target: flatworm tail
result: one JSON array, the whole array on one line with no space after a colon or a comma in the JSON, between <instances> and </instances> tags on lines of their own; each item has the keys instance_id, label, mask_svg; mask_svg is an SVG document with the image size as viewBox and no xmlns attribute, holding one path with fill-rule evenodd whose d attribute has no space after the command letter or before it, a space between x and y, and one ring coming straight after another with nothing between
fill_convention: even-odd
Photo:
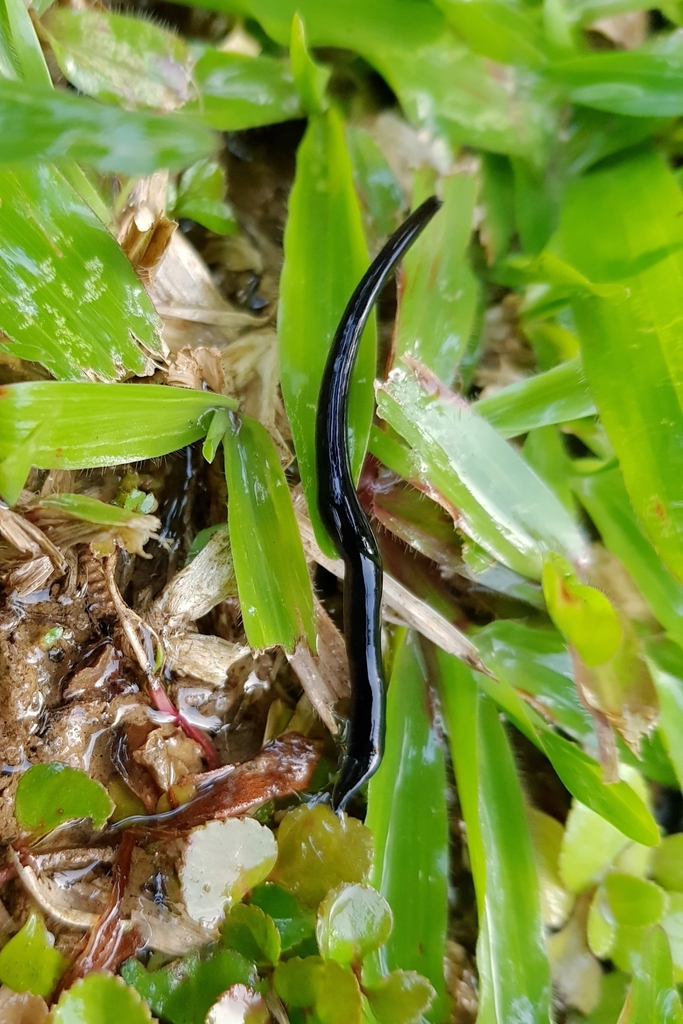
<instances>
[{"instance_id":1,"label":"flatworm tail","mask_svg":"<svg viewBox=\"0 0 683 1024\"><path fill-rule=\"evenodd\" d=\"M348 404L351 378L362 332L386 279L441 206L441 202L434 196L425 201L392 236L369 268L350 299L333 340L320 389L316 426L316 451L319 514L345 563L344 606L345 643L349 660L352 692L350 720L346 748L337 782L332 795L332 805L338 812L379 767L383 749L385 707L385 687L381 648L380 622L382 587L382 566L380 553L369 523L358 499L352 477L348 447Z\"/></svg>"}]
</instances>

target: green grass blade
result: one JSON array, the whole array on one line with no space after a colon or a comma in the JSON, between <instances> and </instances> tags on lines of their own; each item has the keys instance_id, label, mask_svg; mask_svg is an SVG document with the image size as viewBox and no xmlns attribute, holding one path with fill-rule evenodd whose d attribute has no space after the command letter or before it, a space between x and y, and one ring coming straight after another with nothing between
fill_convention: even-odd
<instances>
[{"instance_id":1,"label":"green grass blade","mask_svg":"<svg viewBox=\"0 0 683 1024\"><path fill-rule=\"evenodd\" d=\"M621 52L588 54L555 64L548 72L552 81L564 86L575 103L613 113L639 117L675 117L683 114L683 52L668 54L622 51Z\"/></svg>"},{"instance_id":2,"label":"green grass blade","mask_svg":"<svg viewBox=\"0 0 683 1024\"><path fill-rule=\"evenodd\" d=\"M319 390L327 355L336 327L352 294L368 265L361 215L341 120L333 109L312 118L298 152L296 177L289 201L289 216L284 237L285 260L282 273L279 314L280 357L282 390L293 435L301 478L317 540L325 553L336 554L317 512L315 457L315 424ZM375 326L372 318L363 335L353 379L349 411L349 444L354 478L358 477L366 449L373 413L373 381L375 370Z\"/></svg>"},{"instance_id":3,"label":"green grass blade","mask_svg":"<svg viewBox=\"0 0 683 1024\"><path fill-rule=\"evenodd\" d=\"M567 361L545 372L507 386L496 393L476 403L473 408L490 423L504 438L515 437L542 426L561 423L595 414L595 407L578 357Z\"/></svg>"},{"instance_id":4,"label":"green grass blade","mask_svg":"<svg viewBox=\"0 0 683 1024\"><path fill-rule=\"evenodd\" d=\"M459 34L466 39L475 53L504 64L519 64L532 67L542 66L545 62L542 23L535 9L521 3L513 4L492 0L437 0L437 4L444 12L447 18Z\"/></svg>"},{"instance_id":5,"label":"green grass blade","mask_svg":"<svg viewBox=\"0 0 683 1024\"><path fill-rule=\"evenodd\" d=\"M594 398L621 465L628 493L638 516L662 559L680 579L683 575L683 357L678 326L683 314L683 262L680 188L660 157L647 149L593 172L570 185L565 200L559 239L564 257L592 282L620 281L625 288L620 298L585 294L574 298L573 307L581 343L584 369Z\"/></svg>"},{"instance_id":6,"label":"green grass blade","mask_svg":"<svg viewBox=\"0 0 683 1024\"><path fill-rule=\"evenodd\" d=\"M683 652L678 645L668 640L662 641L651 641L646 645L647 658L651 676L656 688L661 712L659 725L664 739L664 744L674 768L679 785L683 790Z\"/></svg>"},{"instance_id":7,"label":"green grass blade","mask_svg":"<svg viewBox=\"0 0 683 1024\"><path fill-rule=\"evenodd\" d=\"M34 27L23 0L5 0L0 11L0 51L4 57L0 66L0 74L4 77L15 79L24 79L35 85L51 87L51 78Z\"/></svg>"},{"instance_id":8,"label":"green grass blade","mask_svg":"<svg viewBox=\"0 0 683 1024\"><path fill-rule=\"evenodd\" d=\"M0 389L0 495L11 505L16 500L31 467L73 469L120 464L162 456L193 442L204 435L210 419L207 413L218 408L235 409L237 402L222 395L162 386L43 382L8 385Z\"/></svg>"},{"instance_id":9,"label":"green grass blade","mask_svg":"<svg viewBox=\"0 0 683 1024\"><path fill-rule=\"evenodd\" d=\"M0 81L0 131L4 144L0 153L0 162L5 164L31 160L59 160L70 158L105 173L114 172L145 175L162 168L181 169L212 153L218 143L213 133L196 119L180 114L161 116L140 111L128 111L59 90L50 90L8 81Z\"/></svg>"},{"instance_id":10,"label":"green grass blade","mask_svg":"<svg viewBox=\"0 0 683 1024\"><path fill-rule=\"evenodd\" d=\"M471 269L467 257L467 248L470 240L479 179L472 173L462 172L442 179L443 207L405 258L401 277L400 298L395 336L395 359L408 352L426 365L442 380L450 386L454 379L472 331L479 293L478 282ZM436 191L436 175L429 167L416 174L413 201L414 208Z\"/></svg>"},{"instance_id":11,"label":"green grass blade","mask_svg":"<svg viewBox=\"0 0 683 1024\"><path fill-rule=\"evenodd\" d=\"M438 1024L448 1017L443 967L448 913L448 822L444 757L429 707L427 674L417 635L409 632L402 641L394 663L388 694L386 747L382 764L370 783L366 823L375 834L372 883L387 900L393 911L394 925L390 938L380 954L384 970L415 970L429 979L438 994L426 1018Z\"/></svg>"},{"instance_id":12,"label":"green grass blade","mask_svg":"<svg viewBox=\"0 0 683 1024\"><path fill-rule=\"evenodd\" d=\"M485 976L491 987L487 995L494 1011L491 1019L500 1024L522 1019L529 1024L549 1024L552 993L549 967L545 947L537 870L524 805L524 800L512 753L494 703L479 694L473 672L454 658L439 652L442 697L458 788L467 834L480 918L486 937L485 960L490 967Z\"/></svg>"},{"instance_id":13,"label":"green grass blade","mask_svg":"<svg viewBox=\"0 0 683 1024\"><path fill-rule=\"evenodd\" d=\"M600 532L607 547L620 558L635 580L655 615L673 639L683 646L683 585L675 579L660 559L638 523L618 468L614 467L588 475L572 478L571 486Z\"/></svg>"},{"instance_id":14,"label":"green grass blade","mask_svg":"<svg viewBox=\"0 0 683 1024\"><path fill-rule=\"evenodd\" d=\"M225 468L228 491L228 519L232 551L244 624L250 645L258 650L280 644L290 651L303 636L315 650L316 636L312 591L301 540L286 480L273 442L263 426L249 417L233 417L224 441Z\"/></svg>"},{"instance_id":15,"label":"green grass blade","mask_svg":"<svg viewBox=\"0 0 683 1024\"><path fill-rule=\"evenodd\" d=\"M0 193L4 199L0 219L0 288L5 295L0 312L0 328L9 339L0 343L0 350L17 357L42 363L56 378L112 381L131 374L144 375L153 372L152 356L161 356L160 321L145 290L116 241L56 168L48 165L33 165L21 168L0 168Z\"/></svg>"},{"instance_id":16,"label":"green grass blade","mask_svg":"<svg viewBox=\"0 0 683 1024\"><path fill-rule=\"evenodd\" d=\"M645 933L640 951L631 955L633 975L629 1001L619 1019L620 1024L683 1024L683 1005L675 983L670 944L664 929L660 926L654 926Z\"/></svg>"},{"instance_id":17,"label":"green grass blade","mask_svg":"<svg viewBox=\"0 0 683 1024\"><path fill-rule=\"evenodd\" d=\"M399 225L400 215L405 206L405 198L398 180L377 143L369 131L357 126L348 125L346 129L346 138L353 165L354 179L372 234L380 238L388 237Z\"/></svg>"},{"instance_id":18,"label":"green grass blade","mask_svg":"<svg viewBox=\"0 0 683 1024\"><path fill-rule=\"evenodd\" d=\"M205 124L220 130L239 130L284 121L301 116L300 100L289 64L285 61L266 56L252 57L208 49L196 64L194 75L200 93L199 98L188 105L187 109L197 109Z\"/></svg>"},{"instance_id":19,"label":"green grass blade","mask_svg":"<svg viewBox=\"0 0 683 1024\"><path fill-rule=\"evenodd\" d=\"M40 27L49 42L62 73L79 91L101 100L122 103L129 107L147 107L169 112L190 99L192 62L187 45L179 36L150 21L94 9L74 11L61 7L53 7L41 20Z\"/></svg>"},{"instance_id":20,"label":"green grass blade","mask_svg":"<svg viewBox=\"0 0 683 1024\"><path fill-rule=\"evenodd\" d=\"M520 455L465 403L449 393L435 393L431 381L424 387L415 372L396 369L378 391L378 412L413 448L422 465L422 475L458 513L462 529L499 561L523 575L540 578L542 553L547 548L558 550L574 561L582 556L585 542L579 530L555 495L536 475Z\"/></svg>"}]
</instances>

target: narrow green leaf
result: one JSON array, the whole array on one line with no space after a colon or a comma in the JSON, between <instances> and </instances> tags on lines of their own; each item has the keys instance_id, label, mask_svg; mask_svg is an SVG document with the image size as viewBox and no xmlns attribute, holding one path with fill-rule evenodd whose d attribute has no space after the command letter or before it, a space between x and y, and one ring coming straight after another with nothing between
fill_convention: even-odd
<instances>
[{"instance_id":1,"label":"narrow green leaf","mask_svg":"<svg viewBox=\"0 0 683 1024\"><path fill-rule=\"evenodd\" d=\"M200 94L198 99L188 104L186 109L199 112L204 123L215 129L225 131L238 130L285 121L301 115L300 100L289 65L281 60L265 56L254 57L208 49L199 60L194 70L194 77Z\"/></svg>"},{"instance_id":2,"label":"narrow green leaf","mask_svg":"<svg viewBox=\"0 0 683 1024\"><path fill-rule=\"evenodd\" d=\"M238 231L231 205L225 201L226 187L225 172L220 162L216 160L202 160L186 170L179 179L175 201L170 213L174 218L189 218L193 220L217 234L230 234Z\"/></svg>"},{"instance_id":3,"label":"narrow green leaf","mask_svg":"<svg viewBox=\"0 0 683 1024\"><path fill-rule=\"evenodd\" d=\"M646 149L581 178L567 189L559 238L564 257L593 282L620 279L625 290L621 299L586 295L574 298L573 307L582 348L583 364L592 393L619 460L632 504L660 556L677 576L683 576L683 358L676 325L683 314L683 264L680 190L660 156Z\"/></svg>"},{"instance_id":4,"label":"narrow green leaf","mask_svg":"<svg viewBox=\"0 0 683 1024\"><path fill-rule=\"evenodd\" d=\"M646 646L648 666L656 689L661 711L660 718L660 729L663 735L665 747L673 765L679 785L683 790L683 652L678 645L669 640L662 641L650 641Z\"/></svg>"},{"instance_id":5,"label":"narrow green leaf","mask_svg":"<svg viewBox=\"0 0 683 1024\"><path fill-rule=\"evenodd\" d=\"M114 172L145 175L162 168L181 169L213 153L217 144L216 136L196 119L180 113L162 116L140 111L128 111L59 90L0 80L0 132L5 143L0 154L0 162L4 164L40 159L50 161L70 158L105 173Z\"/></svg>"},{"instance_id":6,"label":"narrow green leaf","mask_svg":"<svg viewBox=\"0 0 683 1024\"><path fill-rule=\"evenodd\" d=\"M37 911L33 910L23 926L0 951L0 982L17 992L27 992L47 998L68 966L68 962L61 952L54 948L52 936L48 933L43 919Z\"/></svg>"},{"instance_id":7,"label":"narrow green leaf","mask_svg":"<svg viewBox=\"0 0 683 1024\"><path fill-rule=\"evenodd\" d=\"M584 539L564 507L515 450L465 403L450 393L442 392L422 369L418 374L397 368L378 389L378 413L414 447L416 457L422 460L422 477L457 513L459 527L499 561L520 573L538 579L541 573L542 550L559 550L572 560L580 559L584 550Z\"/></svg>"},{"instance_id":8,"label":"narrow green leaf","mask_svg":"<svg viewBox=\"0 0 683 1024\"><path fill-rule=\"evenodd\" d=\"M631 957L633 977L627 1013L619 1018L625 1024L683 1024L683 1009L678 991L674 982L671 952L666 934L661 927L652 927L644 936L640 952Z\"/></svg>"},{"instance_id":9,"label":"narrow green leaf","mask_svg":"<svg viewBox=\"0 0 683 1024\"><path fill-rule=\"evenodd\" d=\"M662 54L626 50L622 51L588 54L555 64L547 71L551 80L565 87L573 102L605 111L637 117L675 117L683 114L683 52Z\"/></svg>"},{"instance_id":10,"label":"narrow green leaf","mask_svg":"<svg viewBox=\"0 0 683 1024\"><path fill-rule=\"evenodd\" d=\"M149 385L126 385L46 382L30 382L0 387L0 493L10 505L17 499L31 467L72 469L121 464L165 455L197 440L206 433L205 416L216 408L235 409L236 401L221 395L184 389Z\"/></svg>"},{"instance_id":11,"label":"narrow green leaf","mask_svg":"<svg viewBox=\"0 0 683 1024\"><path fill-rule=\"evenodd\" d=\"M20 828L32 832L46 832L71 819L90 818L96 830L101 828L113 812L114 804L102 785L88 776L85 772L58 762L33 765L22 776L18 785L15 803L15 815Z\"/></svg>"},{"instance_id":12,"label":"narrow green leaf","mask_svg":"<svg viewBox=\"0 0 683 1024\"><path fill-rule=\"evenodd\" d=\"M674 578L659 557L638 523L618 468L613 467L572 479L572 488L598 528L607 547L619 557L633 577L649 604L653 612L672 638L683 644L683 585Z\"/></svg>"},{"instance_id":13,"label":"narrow green leaf","mask_svg":"<svg viewBox=\"0 0 683 1024\"><path fill-rule=\"evenodd\" d=\"M4 200L0 212L0 287L5 295L0 314L0 328L7 336L0 350L21 358L40 362L58 378L114 380L130 374L144 375L153 372L152 357L161 355L161 323L142 284L115 240L57 169L46 164L20 168L0 168L0 192Z\"/></svg>"},{"instance_id":14,"label":"narrow green leaf","mask_svg":"<svg viewBox=\"0 0 683 1024\"><path fill-rule=\"evenodd\" d=\"M481 198L484 215L484 220L481 226L480 235L489 264L495 264L507 254L515 230L514 213L514 184L510 159L498 154L482 153L482 179Z\"/></svg>"},{"instance_id":15,"label":"narrow green leaf","mask_svg":"<svg viewBox=\"0 0 683 1024\"><path fill-rule=\"evenodd\" d=\"M348 125L346 129L346 139L353 165L354 181L374 235L381 238L390 234L398 227L400 214L405 206L405 198L400 184L377 143L369 131L354 125Z\"/></svg>"},{"instance_id":16,"label":"narrow green leaf","mask_svg":"<svg viewBox=\"0 0 683 1024\"><path fill-rule=\"evenodd\" d=\"M451 656L438 652L443 702L461 805L466 827L480 919L485 930L485 947L478 952L487 962L487 982L492 986L484 998L493 1008L492 1020L500 1024L520 1018L531 1024L549 1024L552 989L543 933L538 875L525 812L523 796L510 747L493 702L479 694L473 672Z\"/></svg>"},{"instance_id":17,"label":"narrow green leaf","mask_svg":"<svg viewBox=\"0 0 683 1024\"><path fill-rule=\"evenodd\" d=\"M545 372L511 384L492 395L477 402L474 407L478 414L488 420L504 438L515 437L542 426L561 423L595 414L595 407L578 357L567 361Z\"/></svg>"},{"instance_id":18,"label":"narrow green leaf","mask_svg":"<svg viewBox=\"0 0 683 1024\"><path fill-rule=\"evenodd\" d=\"M647 0L567 0L566 4L567 14L571 21L584 26L598 19L636 11L649 9Z\"/></svg>"},{"instance_id":19,"label":"narrow green leaf","mask_svg":"<svg viewBox=\"0 0 683 1024\"><path fill-rule=\"evenodd\" d=\"M330 555L337 554L318 516L315 462L315 430L318 395L327 355L336 327L355 288L368 265L360 208L353 184L352 169L345 142L342 121L333 109L311 118L297 155L297 173L289 201L289 214L284 237L285 260L282 273L279 318L281 382L311 520L321 548ZM362 338L352 385L349 414L349 442L353 475L357 478L364 458L373 412L373 381L375 370L375 327L372 318Z\"/></svg>"},{"instance_id":20,"label":"narrow green leaf","mask_svg":"<svg viewBox=\"0 0 683 1024\"><path fill-rule=\"evenodd\" d=\"M440 1024L448 1014L443 966L448 914L447 874L444 866L448 861L448 820L444 758L435 726L429 713L428 686L426 668L420 653L418 636L410 632L402 642L395 659L388 693L386 746L383 761L369 786L367 822L375 837L372 881L388 902L394 916L394 928L378 960L384 973L396 969L413 970L428 978L436 993L435 1001L426 1018Z\"/></svg>"},{"instance_id":21,"label":"narrow green leaf","mask_svg":"<svg viewBox=\"0 0 683 1024\"><path fill-rule=\"evenodd\" d=\"M438 5L459 34L467 40L475 53L504 64L520 64L537 68L544 63L544 44L541 20L536 9L528 5L502 2L495 0L437 0Z\"/></svg>"},{"instance_id":22,"label":"narrow green leaf","mask_svg":"<svg viewBox=\"0 0 683 1024\"><path fill-rule=\"evenodd\" d=\"M260 649L280 644L291 651L301 637L305 637L312 649L317 645L311 585L288 486L274 445L264 427L248 417L233 417L224 442L226 480L228 488L228 523L244 626L251 646Z\"/></svg>"},{"instance_id":23,"label":"narrow green leaf","mask_svg":"<svg viewBox=\"0 0 683 1024\"><path fill-rule=\"evenodd\" d=\"M129 108L139 107L170 111L184 104L191 97L191 78L192 62L187 45L178 35L150 21L94 9L76 10L54 6L41 20L40 27L48 40L61 70L68 81L83 93L101 100L120 103Z\"/></svg>"},{"instance_id":24,"label":"narrow green leaf","mask_svg":"<svg viewBox=\"0 0 683 1024\"><path fill-rule=\"evenodd\" d=\"M301 100L303 111L308 114L318 114L323 112L327 105L325 93L330 76L331 70L317 64L312 58L307 47L305 28L303 20L298 13L293 17L290 47L290 61L294 78Z\"/></svg>"},{"instance_id":25,"label":"narrow green leaf","mask_svg":"<svg viewBox=\"0 0 683 1024\"><path fill-rule=\"evenodd\" d=\"M470 240L479 179L473 172L462 172L441 179L443 207L405 258L401 275L400 297L395 335L395 360L407 352L430 368L441 380L450 385L453 381L471 334L478 300L479 286L467 260L467 248ZM414 209L436 190L436 175L432 169L424 168L416 174L413 198Z\"/></svg>"},{"instance_id":26,"label":"narrow green leaf","mask_svg":"<svg viewBox=\"0 0 683 1024\"><path fill-rule=\"evenodd\" d=\"M5 0L0 11L0 72L3 78L23 79L34 85L51 87L51 77L30 17L23 0Z\"/></svg>"}]
</instances>

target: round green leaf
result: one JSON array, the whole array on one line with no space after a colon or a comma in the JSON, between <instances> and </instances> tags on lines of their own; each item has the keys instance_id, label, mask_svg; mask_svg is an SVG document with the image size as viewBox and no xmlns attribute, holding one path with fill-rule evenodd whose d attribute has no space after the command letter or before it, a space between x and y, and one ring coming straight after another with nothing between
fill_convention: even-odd
<instances>
[{"instance_id":1,"label":"round green leaf","mask_svg":"<svg viewBox=\"0 0 683 1024\"><path fill-rule=\"evenodd\" d=\"M372 833L356 819L336 816L328 805L319 804L312 807L303 806L292 811L282 820L278 832L278 860L271 877L312 907L317 906L329 890L343 882L351 883L363 881L369 872L372 854Z\"/></svg>"},{"instance_id":2,"label":"round green leaf","mask_svg":"<svg viewBox=\"0 0 683 1024\"><path fill-rule=\"evenodd\" d=\"M348 885L342 884L330 892L319 907L316 934L319 948L323 957L345 964L356 963L369 953L377 949L386 942L391 932L393 921L391 910L386 900L371 886L358 884Z\"/></svg>"},{"instance_id":3,"label":"round green leaf","mask_svg":"<svg viewBox=\"0 0 683 1024\"><path fill-rule=\"evenodd\" d=\"M376 985L365 991L373 1013L379 1024L417 1024L431 1004L436 993L429 981L417 972L411 971L396 970L380 980Z\"/></svg>"},{"instance_id":4,"label":"round green leaf","mask_svg":"<svg viewBox=\"0 0 683 1024\"><path fill-rule=\"evenodd\" d=\"M107 974L93 974L78 982L62 995L53 1012L53 1024L122 1024L148 1024L152 1019L149 1009L136 992L120 979Z\"/></svg>"},{"instance_id":5,"label":"round green leaf","mask_svg":"<svg viewBox=\"0 0 683 1024\"><path fill-rule=\"evenodd\" d=\"M281 944L280 935L273 920L257 906L240 903L233 907L227 916L221 931L223 943L260 966L275 966L280 958Z\"/></svg>"},{"instance_id":6,"label":"round green leaf","mask_svg":"<svg viewBox=\"0 0 683 1024\"><path fill-rule=\"evenodd\" d=\"M683 832L663 838L660 845L652 852L651 871L654 880L666 889L683 893Z\"/></svg>"},{"instance_id":7,"label":"round green leaf","mask_svg":"<svg viewBox=\"0 0 683 1024\"><path fill-rule=\"evenodd\" d=\"M0 952L0 982L19 992L27 992L44 997L48 997L68 966L68 962L64 956L52 946L52 936L48 933L42 917L34 910L19 932L10 939Z\"/></svg>"},{"instance_id":8,"label":"round green leaf","mask_svg":"<svg viewBox=\"0 0 683 1024\"><path fill-rule=\"evenodd\" d=\"M22 775L17 788L15 807L15 814L21 829L32 832L47 832L68 820L90 818L96 829L102 828L114 809L114 803L102 785L89 777L86 773L59 762L33 765Z\"/></svg>"},{"instance_id":9,"label":"round green leaf","mask_svg":"<svg viewBox=\"0 0 683 1024\"><path fill-rule=\"evenodd\" d=\"M312 1007L316 1001L317 981L323 962L320 957L312 956L307 958L294 957L289 960L278 965L273 976L273 981L275 989L280 998L291 1007Z\"/></svg>"},{"instance_id":10,"label":"round green leaf","mask_svg":"<svg viewBox=\"0 0 683 1024\"><path fill-rule=\"evenodd\" d=\"M626 874L612 873L605 878L604 887L608 911L617 925L633 927L646 926L659 923L665 913L667 902L666 893L655 883Z\"/></svg>"},{"instance_id":11,"label":"round green leaf","mask_svg":"<svg viewBox=\"0 0 683 1024\"><path fill-rule=\"evenodd\" d=\"M331 959L321 965L317 978L317 986L315 1006L315 1012L321 1024L361 1024L362 1014L362 1000L357 978L350 967L344 967Z\"/></svg>"}]
</instances>

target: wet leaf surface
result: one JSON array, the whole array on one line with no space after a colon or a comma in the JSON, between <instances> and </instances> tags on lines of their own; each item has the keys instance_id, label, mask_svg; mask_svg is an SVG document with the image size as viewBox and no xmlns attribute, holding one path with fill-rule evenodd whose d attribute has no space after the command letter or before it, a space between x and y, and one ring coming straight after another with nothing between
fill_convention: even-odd
<instances>
[{"instance_id":1,"label":"wet leaf surface","mask_svg":"<svg viewBox=\"0 0 683 1024\"><path fill-rule=\"evenodd\" d=\"M95 828L101 828L113 812L113 803L102 785L89 777L85 772L57 762L32 766L21 777L16 795L15 812L18 822L23 829L30 832L46 832L71 819L90 818Z\"/></svg>"}]
</instances>

